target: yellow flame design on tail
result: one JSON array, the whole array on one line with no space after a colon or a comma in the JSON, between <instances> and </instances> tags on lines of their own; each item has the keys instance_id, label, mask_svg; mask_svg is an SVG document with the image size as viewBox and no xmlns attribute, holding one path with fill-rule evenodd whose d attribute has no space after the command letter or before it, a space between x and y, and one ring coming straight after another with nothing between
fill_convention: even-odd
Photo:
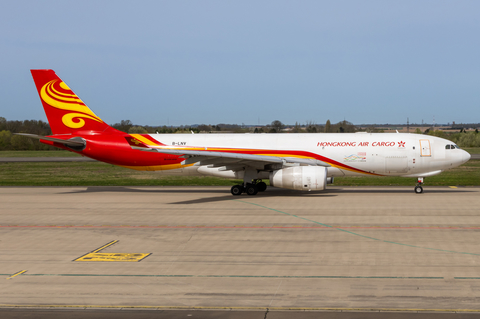
<instances>
[{"instance_id":1,"label":"yellow flame design on tail","mask_svg":"<svg viewBox=\"0 0 480 319\"><path fill-rule=\"evenodd\" d=\"M61 80L55 79L45 84L41 89L40 94L43 101L54 108L81 113L68 113L63 116L62 119L63 124L70 128L75 129L81 128L85 125L85 121L82 118L90 119L99 122L103 122L100 118L93 113L71 90L64 82L59 83L60 88L66 92L61 92L54 88L54 84Z\"/></svg>"}]
</instances>

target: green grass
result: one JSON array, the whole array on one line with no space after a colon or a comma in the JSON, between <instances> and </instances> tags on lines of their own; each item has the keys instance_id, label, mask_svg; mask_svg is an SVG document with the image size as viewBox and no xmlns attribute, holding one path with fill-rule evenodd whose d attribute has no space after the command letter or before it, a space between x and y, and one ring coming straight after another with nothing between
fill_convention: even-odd
<instances>
[{"instance_id":1,"label":"green grass","mask_svg":"<svg viewBox=\"0 0 480 319\"><path fill-rule=\"evenodd\" d=\"M0 185L3 186L165 186L200 185L204 186L225 185L233 186L239 181L235 181L212 177L180 176L163 175L158 172L149 172L132 170L100 162L58 162L54 163L42 162L38 163L24 162L17 163L0 163Z\"/></svg>"},{"instance_id":2,"label":"green grass","mask_svg":"<svg viewBox=\"0 0 480 319\"><path fill-rule=\"evenodd\" d=\"M0 186L7 186L231 186L240 182L238 181L212 177L180 176L165 175L157 172L136 171L100 162L68 162L44 163L18 162L20 163L0 163ZM480 186L480 160L470 160L466 164L433 177L425 178L426 186ZM414 186L416 178L388 177L366 177L344 177L335 179L334 186L382 186L386 185L399 186Z\"/></svg>"},{"instance_id":3,"label":"green grass","mask_svg":"<svg viewBox=\"0 0 480 319\"><path fill-rule=\"evenodd\" d=\"M46 150L47 151L0 151L0 157L79 157L82 156L69 151L63 150L54 150L50 151Z\"/></svg>"}]
</instances>

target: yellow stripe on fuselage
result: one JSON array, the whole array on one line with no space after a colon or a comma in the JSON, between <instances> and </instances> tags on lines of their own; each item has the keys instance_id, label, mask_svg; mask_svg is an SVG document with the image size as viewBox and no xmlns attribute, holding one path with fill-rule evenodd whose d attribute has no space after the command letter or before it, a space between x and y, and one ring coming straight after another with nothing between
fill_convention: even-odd
<instances>
[{"instance_id":1,"label":"yellow stripe on fuselage","mask_svg":"<svg viewBox=\"0 0 480 319\"><path fill-rule=\"evenodd\" d=\"M156 144L152 141L144 137L139 134L130 134L131 136L147 145L148 146L157 146L160 144Z\"/></svg>"}]
</instances>

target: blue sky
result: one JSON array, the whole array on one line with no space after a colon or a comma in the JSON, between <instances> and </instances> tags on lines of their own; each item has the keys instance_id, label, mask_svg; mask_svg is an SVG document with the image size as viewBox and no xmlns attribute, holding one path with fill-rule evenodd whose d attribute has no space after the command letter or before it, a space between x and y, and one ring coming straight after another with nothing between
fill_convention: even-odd
<instances>
[{"instance_id":1,"label":"blue sky","mask_svg":"<svg viewBox=\"0 0 480 319\"><path fill-rule=\"evenodd\" d=\"M322 124L329 118L333 123L345 119L354 123L405 123L408 116L411 123L431 123L434 116L437 123L460 122L480 122L480 1L232 1L17 1L3 1L0 12L0 115L10 120L38 119L46 120L29 71L33 68L52 68L97 115L110 124L129 119L136 124L151 125L212 124L225 123L266 124L276 120L289 123L312 121Z\"/></svg>"}]
</instances>

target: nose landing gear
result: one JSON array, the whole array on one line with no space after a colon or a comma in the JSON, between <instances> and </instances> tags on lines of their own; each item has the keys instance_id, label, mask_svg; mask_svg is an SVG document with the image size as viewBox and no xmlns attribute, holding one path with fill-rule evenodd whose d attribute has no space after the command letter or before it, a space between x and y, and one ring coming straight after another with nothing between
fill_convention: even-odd
<instances>
[{"instance_id":1,"label":"nose landing gear","mask_svg":"<svg viewBox=\"0 0 480 319\"><path fill-rule=\"evenodd\" d=\"M420 194L423 193L423 187L421 186L423 183L423 177L419 177L418 179L417 177L417 183L414 189L414 190L416 194Z\"/></svg>"}]
</instances>

